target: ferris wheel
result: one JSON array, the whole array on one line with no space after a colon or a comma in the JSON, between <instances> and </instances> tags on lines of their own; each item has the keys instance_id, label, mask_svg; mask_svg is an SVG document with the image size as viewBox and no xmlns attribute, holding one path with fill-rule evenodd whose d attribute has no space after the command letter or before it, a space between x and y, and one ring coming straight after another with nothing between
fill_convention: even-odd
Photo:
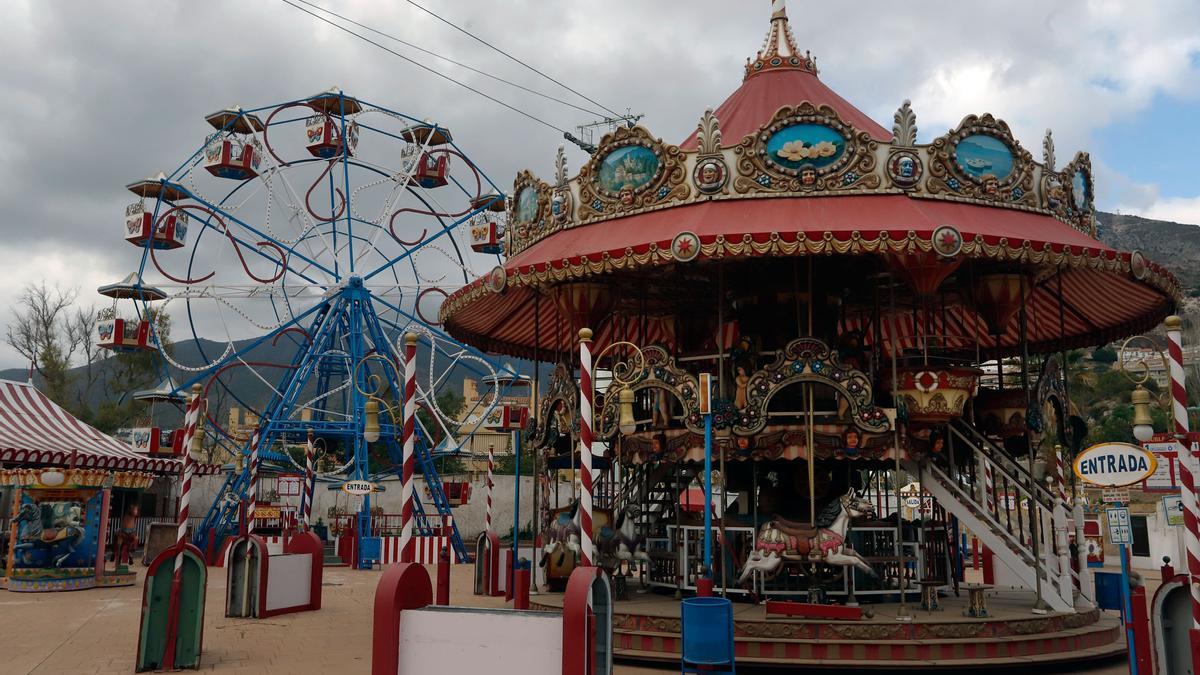
<instances>
[{"instance_id":1,"label":"ferris wheel","mask_svg":"<svg viewBox=\"0 0 1200 675\"><path fill-rule=\"evenodd\" d=\"M438 451L428 441L443 437L441 451L452 452L465 445L456 418L438 407L438 393L461 383L461 375L493 379L511 371L445 334L436 322L438 304L455 288L494 268L503 249L505 197L458 145L447 128L330 89L315 96L251 109L230 107L204 117L211 129L177 169L127 186L137 199L126 208L124 237L142 251L136 273L101 290L115 301L99 325L101 346L120 351L158 351L177 395L200 383L209 401L218 396L250 413L260 455L267 461L303 470L286 446L303 442L310 432L320 437L327 456L318 469L329 480L374 479L381 473L363 436L367 400L397 400L401 387L401 339L406 332L420 335L418 404L429 412L436 429L420 429L425 460ZM252 440L209 412L208 425L230 450L248 457ZM236 498L218 499L196 538L230 523ZM156 316L170 314L176 334L194 338L189 355L172 354ZM382 449L398 465L397 420L391 419L384 405ZM234 498L248 488L247 468L225 482ZM435 491L433 507L442 512L444 499ZM466 415L485 416L492 410L476 409ZM369 514L369 496L360 509Z\"/></svg>"}]
</instances>

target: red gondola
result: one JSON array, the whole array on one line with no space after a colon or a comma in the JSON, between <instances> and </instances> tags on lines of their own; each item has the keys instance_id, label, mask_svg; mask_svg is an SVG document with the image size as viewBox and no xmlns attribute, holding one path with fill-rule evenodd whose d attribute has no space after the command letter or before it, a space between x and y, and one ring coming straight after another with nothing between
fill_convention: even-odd
<instances>
[{"instance_id":1,"label":"red gondola","mask_svg":"<svg viewBox=\"0 0 1200 675\"><path fill-rule=\"evenodd\" d=\"M462 506L469 503L471 492L471 485L469 482L445 481L443 484L443 491L450 506Z\"/></svg>"},{"instance_id":2,"label":"red gondola","mask_svg":"<svg viewBox=\"0 0 1200 675\"><path fill-rule=\"evenodd\" d=\"M413 182L425 188L434 188L448 184L449 155L443 152L437 153L430 152L430 148L446 145L452 142L452 136L449 130L430 123L422 123L410 127L402 131L400 135L411 144L405 148L403 155L404 164L409 170Z\"/></svg>"},{"instance_id":3,"label":"red gondola","mask_svg":"<svg viewBox=\"0 0 1200 675\"><path fill-rule=\"evenodd\" d=\"M499 254L503 252L502 236L499 225L493 218L485 214L481 213L473 217L470 227L471 247L475 251L487 254Z\"/></svg>"},{"instance_id":4,"label":"red gondola","mask_svg":"<svg viewBox=\"0 0 1200 675\"><path fill-rule=\"evenodd\" d=\"M124 319L120 317L101 320L97 323L98 343L100 347L122 352L145 351L157 349L157 342L149 321L132 319Z\"/></svg>"},{"instance_id":5,"label":"red gondola","mask_svg":"<svg viewBox=\"0 0 1200 675\"><path fill-rule=\"evenodd\" d=\"M183 433L181 429L171 430L164 430L156 427L133 429L131 437L131 443L135 451L157 456L180 456L182 452Z\"/></svg>"},{"instance_id":6,"label":"red gondola","mask_svg":"<svg viewBox=\"0 0 1200 675\"><path fill-rule=\"evenodd\" d=\"M256 116L244 113L236 106L209 115L205 118L218 132L211 137L205 149L205 168L215 176L237 180L243 180L257 176L263 153L262 145L251 134L263 131L262 123Z\"/></svg>"},{"instance_id":7,"label":"red gondola","mask_svg":"<svg viewBox=\"0 0 1200 675\"><path fill-rule=\"evenodd\" d=\"M339 154L341 146L340 141L340 124L334 119L321 115L309 117L306 123L307 150L314 156L327 159L331 158ZM359 137L359 127L354 121L347 124L348 154L352 157Z\"/></svg>"},{"instance_id":8,"label":"red gondola","mask_svg":"<svg viewBox=\"0 0 1200 675\"><path fill-rule=\"evenodd\" d=\"M126 207L125 239L137 247L144 247L149 242L153 248L162 250L179 248L185 245L188 223L188 215L182 211L176 211L162 219L156 228L153 225L154 214L147 210L145 202L140 200ZM164 204L164 208L170 208L170 204Z\"/></svg>"},{"instance_id":9,"label":"red gondola","mask_svg":"<svg viewBox=\"0 0 1200 675\"><path fill-rule=\"evenodd\" d=\"M222 139L213 139L205 149L205 168L215 176L237 180L243 180L257 176L261 161L261 146L256 139L245 141L230 137Z\"/></svg>"}]
</instances>

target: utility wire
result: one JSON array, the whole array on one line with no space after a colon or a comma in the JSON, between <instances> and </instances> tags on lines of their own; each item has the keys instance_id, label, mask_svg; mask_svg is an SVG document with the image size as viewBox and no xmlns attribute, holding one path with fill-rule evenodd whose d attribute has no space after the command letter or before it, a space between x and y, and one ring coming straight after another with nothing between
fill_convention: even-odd
<instances>
[{"instance_id":1,"label":"utility wire","mask_svg":"<svg viewBox=\"0 0 1200 675\"><path fill-rule=\"evenodd\" d=\"M445 56L359 22L313 3L306 0L294 0L319 11L366 30L433 57L478 74L529 93L561 104L592 115L605 116L593 109L585 108L548 94L530 88L481 70L451 58Z\"/></svg>"},{"instance_id":2,"label":"utility wire","mask_svg":"<svg viewBox=\"0 0 1200 675\"><path fill-rule=\"evenodd\" d=\"M419 4L413 0L405 0L410 4L440 21L511 60L558 85L606 111L615 117L621 118L621 114L574 89L562 82L523 61L444 18Z\"/></svg>"},{"instance_id":3,"label":"utility wire","mask_svg":"<svg viewBox=\"0 0 1200 675\"><path fill-rule=\"evenodd\" d=\"M404 55L363 35L332 21L288 0L281 0L286 4L338 29L350 34L430 73L468 90L542 125L564 134L570 134L566 130L494 97Z\"/></svg>"}]
</instances>

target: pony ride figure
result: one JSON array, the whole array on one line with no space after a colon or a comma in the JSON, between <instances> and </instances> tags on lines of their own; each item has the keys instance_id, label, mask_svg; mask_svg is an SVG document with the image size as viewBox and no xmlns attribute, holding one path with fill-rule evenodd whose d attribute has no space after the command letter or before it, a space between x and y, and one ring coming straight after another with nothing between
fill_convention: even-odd
<instances>
[{"instance_id":1,"label":"pony ride figure","mask_svg":"<svg viewBox=\"0 0 1200 675\"><path fill-rule=\"evenodd\" d=\"M22 504L17 515L18 531L17 540L14 546L15 552L28 552L34 549L44 549L52 561L54 567L61 567L83 540L85 531L81 523L82 513L82 505L77 502L50 502L41 504L29 503Z\"/></svg>"},{"instance_id":2,"label":"pony ride figure","mask_svg":"<svg viewBox=\"0 0 1200 675\"><path fill-rule=\"evenodd\" d=\"M615 527L605 524L599 527L594 539L603 560L613 573L618 572L623 565L631 563L635 560L648 562L649 558L643 547L643 539L636 533L635 520L638 513L638 505L628 504L616 516Z\"/></svg>"},{"instance_id":3,"label":"pony ride figure","mask_svg":"<svg viewBox=\"0 0 1200 675\"><path fill-rule=\"evenodd\" d=\"M818 520L830 524L815 528L776 517L764 524L760 529L755 548L749 556L737 581L743 585L754 572L760 572L764 578L775 576L785 561L798 561L839 566L853 566L872 576L877 574L866 560L845 543L851 518L874 516L874 506L851 490L827 507Z\"/></svg>"},{"instance_id":4,"label":"pony ride figure","mask_svg":"<svg viewBox=\"0 0 1200 675\"><path fill-rule=\"evenodd\" d=\"M543 547L542 557L539 565L545 568L548 564L552 567L562 567L566 561L566 556L569 551L573 560L580 550L580 529L577 517L579 503L577 499L564 508L552 512L552 519L547 534L547 542Z\"/></svg>"}]
</instances>

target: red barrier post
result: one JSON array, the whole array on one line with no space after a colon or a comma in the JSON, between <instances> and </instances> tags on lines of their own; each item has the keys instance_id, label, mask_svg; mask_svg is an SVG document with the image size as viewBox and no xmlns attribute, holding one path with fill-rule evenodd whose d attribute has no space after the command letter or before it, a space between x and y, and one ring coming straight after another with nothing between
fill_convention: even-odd
<instances>
[{"instance_id":1,"label":"red barrier post","mask_svg":"<svg viewBox=\"0 0 1200 675\"><path fill-rule=\"evenodd\" d=\"M980 543L977 538L972 538L972 568L975 570L979 570L981 566Z\"/></svg>"},{"instance_id":2,"label":"red barrier post","mask_svg":"<svg viewBox=\"0 0 1200 675\"><path fill-rule=\"evenodd\" d=\"M696 580L697 596L700 597L712 597L714 583L712 578L708 577L703 577Z\"/></svg>"},{"instance_id":3,"label":"red barrier post","mask_svg":"<svg viewBox=\"0 0 1200 675\"><path fill-rule=\"evenodd\" d=\"M1153 662L1151 649L1150 628L1150 622L1147 606L1146 591L1144 587L1131 588L1131 623L1134 634L1134 642L1136 650L1136 660L1139 675L1153 675Z\"/></svg>"},{"instance_id":4,"label":"red barrier post","mask_svg":"<svg viewBox=\"0 0 1200 675\"><path fill-rule=\"evenodd\" d=\"M1164 583L1171 579L1173 579L1176 573L1173 567L1170 563L1169 557L1164 556L1164 564L1160 566L1161 579Z\"/></svg>"},{"instance_id":5,"label":"red barrier post","mask_svg":"<svg viewBox=\"0 0 1200 675\"><path fill-rule=\"evenodd\" d=\"M983 561L983 579L985 584L995 584L994 565L993 554L987 546L983 546L983 551L982 555Z\"/></svg>"},{"instance_id":6,"label":"red barrier post","mask_svg":"<svg viewBox=\"0 0 1200 675\"><path fill-rule=\"evenodd\" d=\"M514 564L513 553L512 549L505 550L505 564L502 573L503 577L506 581L512 579L512 572ZM505 601L513 601L513 583L505 583Z\"/></svg>"},{"instance_id":7,"label":"red barrier post","mask_svg":"<svg viewBox=\"0 0 1200 675\"><path fill-rule=\"evenodd\" d=\"M450 594L450 555L447 547L443 547L439 556L439 562L437 566L437 579L436 600L435 604L441 606L448 606Z\"/></svg>"},{"instance_id":8,"label":"red barrier post","mask_svg":"<svg viewBox=\"0 0 1200 675\"><path fill-rule=\"evenodd\" d=\"M519 610L528 610L530 602L530 585L531 571L528 566L522 565L515 570L514 577L514 609Z\"/></svg>"}]
</instances>

